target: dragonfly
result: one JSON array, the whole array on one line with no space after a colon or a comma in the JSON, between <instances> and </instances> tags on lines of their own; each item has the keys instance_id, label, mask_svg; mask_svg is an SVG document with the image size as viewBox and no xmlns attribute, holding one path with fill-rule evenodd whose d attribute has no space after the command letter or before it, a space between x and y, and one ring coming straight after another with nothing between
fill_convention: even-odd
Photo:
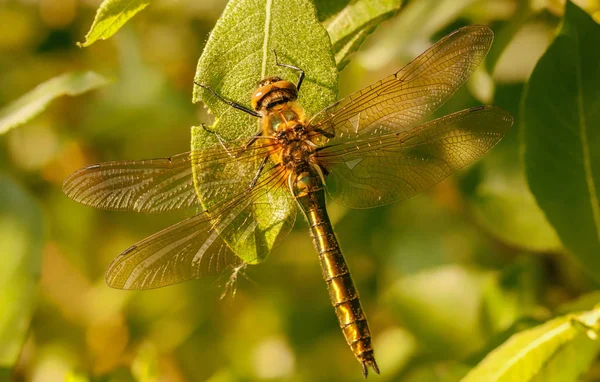
<instances>
[{"instance_id":1,"label":"dragonfly","mask_svg":"<svg viewBox=\"0 0 600 382\"><path fill-rule=\"evenodd\" d=\"M196 83L239 111L257 117L260 129L253 137L218 142L206 148L160 159L109 162L92 165L76 171L65 180L63 190L67 196L80 203L101 209L152 213L196 207L200 212L141 241L122 252L110 265L106 273L106 282L111 287L132 290L157 288L228 271L236 272L243 267L263 261L274 246L284 238L293 225L298 207L308 222L329 295L345 339L360 364L365 379L370 368L379 374L367 319L326 209L325 192L335 201L350 208L373 208L409 198L431 187L459 169L475 161L500 141L514 123L509 112L495 106L477 106L432 120L425 120L451 97L483 61L493 41L493 31L485 26L474 25L461 28L447 35L396 73L338 101L310 118L306 117L297 99L305 75L303 70L294 65L275 63L299 72L296 83L277 77L269 77L260 81L250 100L251 107L226 99L207 86Z\"/></svg>"}]
</instances>

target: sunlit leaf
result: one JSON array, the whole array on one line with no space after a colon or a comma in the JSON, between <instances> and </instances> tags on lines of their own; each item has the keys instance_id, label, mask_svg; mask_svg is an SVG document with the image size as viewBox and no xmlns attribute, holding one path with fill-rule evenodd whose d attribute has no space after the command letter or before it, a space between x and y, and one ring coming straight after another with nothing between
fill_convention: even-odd
<instances>
[{"instance_id":1,"label":"sunlit leaf","mask_svg":"<svg viewBox=\"0 0 600 382\"><path fill-rule=\"evenodd\" d=\"M328 34L318 20L312 2L305 0L291 2L282 0L270 0L263 2L247 0L230 1L211 34L198 64L195 81L211 87L214 91L226 98L251 108L250 99L258 81L266 77L277 75L296 83L298 72L275 65L275 50L280 62L293 65L303 69L307 74L299 93L299 101L309 117L335 101L337 90L337 72ZM193 102L202 101L216 118L216 122L211 128L226 140L242 137L251 137L259 131L260 125L257 119L220 101L208 91L195 86ZM281 216L272 216L256 208L253 212L259 224L257 230L268 230L266 242L268 247L272 246L279 230L286 228L286 224L281 225ZM235 238L225 238L238 256L247 261L256 262L255 250L252 242L243 241L237 242ZM192 129L192 149L198 149L217 142L215 135L208 134L201 126ZM263 207L272 203L266 195L264 200ZM286 207L290 213L295 206L291 205Z\"/></svg>"},{"instance_id":2,"label":"sunlit leaf","mask_svg":"<svg viewBox=\"0 0 600 382\"><path fill-rule=\"evenodd\" d=\"M110 37L118 31L129 19L149 5L152 0L104 0L98 9L92 25L85 37L87 41L77 44L81 47L86 47L99 40L104 40Z\"/></svg>"},{"instance_id":3,"label":"sunlit leaf","mask_svg":"<svg viewBox=\"0 0 600 382\"><path fill-rule=\"evenodd\" d=\"M575 381L580 374L587 369L598 353L600 343L597 339L597 322L600 318L600 308L587 312L559 317L541 325L514 335L502 345L493 351L461 381L463 382L478 381L493 381L528 382L535 381L558 382Z\"/></svg>"},{"instance_id":4,"label":"sunlit leaf","mask_svg":"<svg viewBox=\"0 0 600 382\"><path fill-rule=\"evenodd\" d=\"M493 73L496 65L503 53L514 38L516 34L520 31L527 21L529 21L532 13L532 2L526 1L517 3L517 9L514 14L515 16L508 20L502 27L495 31L495 37L494 42L486 58L485 66L488 72Z\"/></svg>"},{"instance_id":5,"label":"sunlit leaf","mask_svg":"<svg viewBox=\"0 0 600 382\"><path fill-rule=\"evenodd\" d=\"M97 73L88 71L89 72L73 72L60 75L40 84L32 90L18 99L0 109L0 134L6 133L5 132L28 121L45 109L51 101L61 96L66 95L75 96L105 85L110 81Z\"/></svg>"},{"instance_id":6,"label":"sunlit leaf","mask_svg":"<svg viewBox=\"0 0 600 382\"><path fill-rule=\"evenodd\" d=\"M385 330L374 338L374 345L377 349L377 361L379 366L391 375L396 374L410 363L411 359L416 355L418 346L417 341L411 333L406 330L399 327L393 327Z\"/></svg>"},{"instance_id":7,"label":"sunlit leaf","mask_svg":"<svg viewBox=\"0 0 600 382\"><path fill-rule=\"evenodd\" d=\"M0 174L0 310L0 368L10 368L18 359L29 328L30 321L37 302L37 289L40 272L43 237L42 213L36 201L29 196L24 190L6 175Z\"/></svg>"},{"instance_id":8,"label":"sunlit leaf","mask_svg":"<svg viewBox=\"0 0 600 382\"><path fill-rule=\"evenodd\" d=\"M229 3L211 33L197 67L195 81L209 86L221 96L250 108L250 98L258 82L265 77L278 75L295 83L299 73L275 65L274 49L280 62L297 66L305 71L306 77L299 94L299 101L309 117L335 101L337 93L337 73L328 33L317 20L312 2L307 0L296 1L270 0L263 2L248 0L234 0ZM206 90L195 86L193 102L203 102L218 120L212 127L225 139L253 136L259 128L256 118L235 109L219 100ZM205 131L201 128L195 130L192 137L195 148L199 135L205 135Z\"/></svg>"},{"instance_id":9,"label":"sunlit leaf","mask_svg":"<svg viewBox=\"0 0 600 382\"><path fill-rule=\"evenodd\" d=\"M516 187L511 189L505 186L509 184L485 183L478 188L476 198L473 203L477 220L493 234L508 244L517 246L524 249L540 251L560 249L560 243L553 229L548 224L543 214L539 209L531 195L524 185L519 183Z\"/></svg>"},{"instance_id":10,"label":"sunlit leaf","mask_svg":"<svg viewBox=\"0 0 600 382\"><path fill-rule=\"evenodd\" d=\"M563 243L596 278L600 279L600 131L600 94L597 89L600 82L600 26L593 21L590 16L568 1L564 22L559 34L538 63L529 81L522 106L523 121L525 125L523 144L526 172L530 189Z\"/></svg>"},{"instance_id":11,"label":"sunlit leaf","mask_svg":"<svg viewBox=\"0 0 600 382\"><path fill-rule=\"evenodd\" d=\"M378 24L394 15L401 6L402 0L378 0L374 1L366 0L358 0L350 3L333 16L323 22L330 36L336 59L338 69L341 71L348 62L348 56L357 51L368 35L372 33Z\"/></svg>"}]
</instances>

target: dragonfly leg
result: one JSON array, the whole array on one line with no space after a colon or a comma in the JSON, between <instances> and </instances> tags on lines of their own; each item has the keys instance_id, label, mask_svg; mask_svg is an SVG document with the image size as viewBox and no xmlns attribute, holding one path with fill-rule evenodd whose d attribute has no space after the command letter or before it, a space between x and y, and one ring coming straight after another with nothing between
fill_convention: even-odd
<instances>
[{"instance_id":1,"label":"dragonfly leg","mask_svg":"<svg viewBox=\"0 0 600 382\"><path fill-rule=\"evenodd\" d=\"M332 138L336 135L333 133L331 133L319 128L313 128L313 131L317 132L326 137L327 138Z\"/></svg>"},{"instance_id":2,"label":"dragonfly leg","mask_svg":"<svg viewBox=\"0 0 600 382\"><path fill-rule=\"evenodd\" d=\"M224 286L224 289L220 297L221 301L229 294L231 294L231 297L234 298L236 294L237 288L237 281L238 275L242 275L246 277L244 271L248 263L242 262L241 264L233 268L233 272Z\"/></svg>"},{"instance_id":3,"label":"dragonfly leg","mask_svg":"<svg viewBox=\"0 0 600 382\"><path fill-rule=\"evenodd\" d=\"M249 189L251 189L255 186L258 179L264 168L269 157L269 155L268 155L266 156L265 156L261 163L260 162L259 168L256 174L252 180L249 185Z\"/></svg>"},{"instance_id":4,"label":"dragonfly leg","mask_svg":"<svg viewBox=\"0 0 600 382\"><path fill-rule=\"evenodd\" d=\"M304 70L298 67L291 65L278 62L278 59L277 54L275 50L273 50L275 57L276 66L289 68L290 69L300 72L300 75L297 82L296 87L297 91L299 91L305 76L305 74Z\"/></svg>"},{"instance_id":5,"label":"dragonfly leg","mask_svg":"<svg viewBox=\"0 0 600 382\"><path fill-rule=\"evenodd\" d=\"M247 149L251 146L260 138L261 138L263 132L262 131L258 131L244 146L244 148Z\"/></svg>"},{"instance_id":6,"label":"dragonfly leg","mask_svg":"<svg viewBox=\"0 0 600 382\"><path fill-rule=\"evenodd\" d=\"M260 118L262 118L261 114L242 105L233 101L228 100L223 97L214 91L213 89L206 85L201 84L195 81L194 80L194 84L198 86L208 90L216 97L221 101L231 106L236 109L240 110L250 115Z\"/></svg>"},{"instance_id":7,"label":"dragonfly leg","mask_svg":"<svg viewBox=\"0 0 600 382\"><path fill-rule=\"evenodd\" d=\"M234 158L235 157L234 154L231 153L226 146L224 141L220 134L213 130L205 126L206 125L202 123L201 126L205 131L216 136L220 144L224 149L230 157Z\"/></svg>"}]
</instances>

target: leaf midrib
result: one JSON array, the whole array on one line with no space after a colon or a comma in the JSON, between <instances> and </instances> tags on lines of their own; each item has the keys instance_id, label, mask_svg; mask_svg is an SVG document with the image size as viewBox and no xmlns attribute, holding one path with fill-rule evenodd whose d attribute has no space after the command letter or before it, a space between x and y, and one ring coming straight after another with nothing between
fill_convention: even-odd
<instances>
[{"instance_id":1,"label":"leaf midrib","mask_svg":"<svg viewBox=\"0 0 600 382\"><path fill-rule=\"evenodd\" d=\"M272 0L267 0L265 7L265 22L264 29L263 52L263 56L261 70L261 79L265 78L266 74L266 69L268 53L268 48L270 33L271 10L272 6Z\"/></svg>"},{"instance_id":2,"label":"leaf midrib","mask_svg":"<svg viewBox=\"0 0 600 382\"><path fill-rule=\"evenodd\" d=\"M596 192L596 187L593 176L593 172L590 157L590 151L587 133L588 129L587 122L585 116L583 100L583 82L581 68L581 62L579 37L579 33L574 33L575 42L577 51L576 58L576 65L575 72L577 84L577 109L580 132L580 138L582 146L582 152L586 182L590 196L590 201L592 209L592 213L596 230L597 241L600 242L600 207Z\"/></svg>"}]
</instances>

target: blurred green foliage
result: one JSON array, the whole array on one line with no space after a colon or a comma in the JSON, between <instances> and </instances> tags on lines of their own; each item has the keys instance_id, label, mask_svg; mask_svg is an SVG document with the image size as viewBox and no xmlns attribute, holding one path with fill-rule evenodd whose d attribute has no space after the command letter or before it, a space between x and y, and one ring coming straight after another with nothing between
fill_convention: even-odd
<instances>
[{"instance_id":1,"label":"blurred green foliage","mask_svg":"<svg viewBox=\"0 0 600 382\"><path fill-rule=\"evenodd\" d=\"M68 95L75 96L98 87L104 86L109 83L106 79L94 72L71 72L55 77L39 85L34 89L10 104L0 109L0 134L4 133L10 129L27 122L45 109L51 101L63 95Z\"/></svg>"},{"instance_id":2,"label":"blurred green foliage","mask_svg":"<svg viewBox=\"0 0 600 382\"><path fill-rule=\"evenodd\" d=\"M600 141L600 96L597 86L600 82L600 54L597 49L600 44L600 27L588 14L569 2L564 21L557 37L540 60L530 79L523 101L523 121L526 127L524 138L525 164L528 180L532 191L565 245L581 262L594 278L600 282L600 188L600 153L598 149Z\"/></svg>"},{"instance_id":3,"label":"blurred green foliage","mask_svg":"<svg viewBox=\"0 0 600 382\"><path fill-rule=\"evenodd\" d=\"M360 371L339 330L304 222L300 222L264 264L248 270L247 279L241 278L235 299L220 301L219 283L201 280L151 291L135 292L112 290L104 285L103 273L113 257L136 241L189 215L184 213L149 216L93 210L70 201L61 192L61 182L73 170L98 161L161 157L190 150L190 127L213 118L191 103L193 77L206 40L225 6L225 1L155 1L129 21L112 37L81 50L75 44L90 30L99 2L70 0L0 1L0 84L0 106L8 105L44 81L67 72L92 70L115 80L110 86L78 96L58 98L42 114L0 136L1 214L0 324L20 311L13 338L0 342L0 354L17 354L1 365L0 378L38 381L87 380L246 381L269 380L302 381L361 380ZM588 265L598 254L580 257L556 221L576 229L583 220L574 210L547 209L532 185L540 208L528 190L523 168L540 176L546 189L568 200L581 199L573 184L568 193L558 186L572 185L549 161L533 169L519 160L523 126L517 123L506 137L487 157L428 191L405 202L372 210L351 211L331 202L328 207L368 315L382 375L369 378L393 381L458 381L474 367L523 365L539 380L550 374L570 381L583 371L583 381L600 378L594 338L597 297L596 269ZM522 1L518 0L410 0L369 36L338 77L341 97L393 72L450 31L467 24L488 24L498 36L485 65L437 114L443 114L484 103L498 104L527 125L524 136L526 154L545 152L553 141L561 148L568 143L547 127L528 123L532 111L547 117L562 105L542 104L520 111L523 90L538 60L554 40L565 11L559 0ZM551 96L574 73L565 70L537 76L538 91L530 82L527 101L540 102L535 91ZM598 68L598 48L559 55L550 63ZM318 1L317 16L323 24L362 1ZM547 150L545 156L573 171L581 171L569 150ZM543 59L550 60L560 38L569 38L582 23L568 24ZM504 358L485 357L515 333L540 324L503 345ZM582 0L575 2L598 21L600 3ZM217 61L202 71L229 75L231 69ZM598 118L596 98L583 98L585 108L596 106L587 120ZM600 152L600 141L588 139L590 154ZM41 276L36 299L34 289L41 254ZM510 361L524 349L532 350L517 362ZM24 341L23 347L15 353L7 346ZM555 324L565 330L549 339ZM540 368L532 368L532 359L542 360ZM27 290L22 299L5 299ZM594 76L582 80L592 89ZM348 41L366 32L348 33ZM599 126L589 124L589 138ZM231 35L243 45L245 36Z\"/></svg>"},{"instance_id":4,"label":"blurred green foliage","mask_svg":"<svg viewBox=\"0 0 600 382\"><path fill-rule=\"evenodd\" d=\"M37 300L37 284L40 274L42 249L44 238L43 217L37 202L6 175L0 173L0 218L0 253L9 254L0 258L0 304L2 311L0 318L0 368L9 370L17 360L29 329L29 322L34 312Z\"/></svg>"}]
</instances>

